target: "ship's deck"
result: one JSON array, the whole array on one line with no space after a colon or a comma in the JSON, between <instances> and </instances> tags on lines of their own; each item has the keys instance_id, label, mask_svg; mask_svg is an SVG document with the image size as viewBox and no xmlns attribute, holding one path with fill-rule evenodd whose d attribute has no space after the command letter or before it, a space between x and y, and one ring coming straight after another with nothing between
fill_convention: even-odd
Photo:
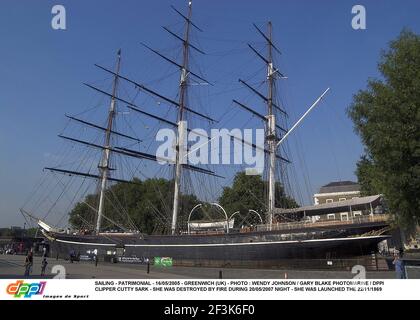
<instances>
[{"instance_id":1,"label":"ship's deck","mask_svg":"<svg viewBox=\"0 0 420 320\"><path fill-rule=\"evenodd\" d=\"M246 227L234 230L230 230L229 234L226 234L226 230L211 230L186 233L188 232L178 234L184 236L206 236L233 235L240 235L244 236L249 234L265 232L266 233L277 233L282 230L284 234L295 233L302 233L318 231L324 231L337 229L351 229L356 228L362 230L372 228L375 230L389 226L389 217L386 215L377 215L362 216L351 218L347 220L336 220L318 221L314 222L310 221L301 221L285 223L276 223L272 225L263 224L250 227ZM133 238L141 237L141 234L137 233L105 233L100 234L101 236L106 237ZM95 234L89 234L74 232L72 232L67 235L74 236L83 236L87 238L94 238ZM175 237L170 235L148 235L149 238L160 237L166 237L170 238Z\"/></svg>"},{"instance_id":2,"label":"ship's deck","mask_svg":"<svg viewBox=\"0 0 420 320\"><path fill-rule=\"evenodd\" d=\"M284 223L276 223L272 225L264 224L258 225L251 227L246 227L239 229L239 233L248 233L266 231L284 231L289 232L316 229L331 229L338 228L336 229L366 226L387 226L389 223L389 218L386 214L381 215L377 214L375 215L361 216L348 219L349 220L336 220L338 219L323 221L318 221L314 222L310 221L300 221ZM208 235L225 234L224 229L219 231L203 231L192 233L190 234L204 234Z\"/></svg>"},{"instance_id":3,"label":"ship's deck","mask_svg":"<svg viewBox=\"0 0 420 320\"><path fill-rule=\"evenodd\" d=\"M382 214L372 215L360 216L352 218L345 220L340 220L334 219L330 220L318 221L314 222L310 221L303 221L284 223L278 223L271 225L257 225L257 231L287 230L298 229L312 228L329 227L339 227L353 225L358 225L374 223L382 223L387 224L389 220L388 215Z\"/></svg>"}]
</instances>

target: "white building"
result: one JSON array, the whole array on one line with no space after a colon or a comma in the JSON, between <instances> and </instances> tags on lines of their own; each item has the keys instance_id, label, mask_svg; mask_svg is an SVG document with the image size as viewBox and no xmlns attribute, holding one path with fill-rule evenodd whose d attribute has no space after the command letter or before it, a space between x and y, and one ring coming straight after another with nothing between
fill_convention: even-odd
<instances>
[{"instance_id":1,"label":"white building","mask_svg":"<svg viewBox=\"0 0 420 320\"><path fill-rule=\"evenodd\" d=\"M350 181L340 181L338 182L332 182L328 184L321 187L319 193L313 195L315 205L325 204L350 200L360 197L360 186L358 183ZM356 210L358 211L333 213L327 215L325 219L331 220L335 219L340 220L347 220L354 217L362 215L362 211ZM320 217L314 217L314 219L320 219Z\"/></svg>"},{"instance_id":2,"label":"white building","mask_svg":"<svg viewBox=\"0 0 420 320\"><path fill-rule=\"evenodd\" d=\"M321 187L319 193L313 195L315 205L335 202L340 201L351 200L351 199L360 197L360 186L358 183L350 181L341 181L339 182L332 182L326 185Z\"/></svg>"}]
</instances>

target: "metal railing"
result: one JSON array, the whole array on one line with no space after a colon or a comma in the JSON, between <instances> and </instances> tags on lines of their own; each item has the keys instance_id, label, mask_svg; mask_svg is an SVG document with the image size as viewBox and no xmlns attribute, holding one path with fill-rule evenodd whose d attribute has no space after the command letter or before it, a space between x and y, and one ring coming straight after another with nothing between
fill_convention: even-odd
<instances>
[{"instance_id":1,"label":"metal railing","mask_svg":"<svg viewBox=\"0 0 420 320\"><path fill-rule=\"evenodd\" d=\"M335 220L311 221L304 221L284 223L276 223L271 225L271 226L267 224L255 226L251 231L287 230L309 228L315 228L333 226L339 226L348 225L369 223L382 222L388 222L388 216L384 214L377 214L375 215L358 216L356 217L350 218L347 220Z\"/></svg>"},{"instance_id":2,"label":"metal railing","mask_svg":"<svg viewBox=\"0 0 420 320\"><path fill-rule=\"evenodd\" d=\"M376 214L374 215L367 215L354 217L347 220L339 220L335 219L318 221L302 221L283 223L273 223L271 226L267 224L263 224L250 227L244 227L234 232L245 233L259 231L291 230L300 229L316 228L332 226L341 226L361 224L382 222L386 223L388 220L388 215L382 214ZM204 231L204 230L189 233L192 235L204 234L208 235L225 234L227 231L219 230L210 230Z\"/></svg>"}]
</instances>

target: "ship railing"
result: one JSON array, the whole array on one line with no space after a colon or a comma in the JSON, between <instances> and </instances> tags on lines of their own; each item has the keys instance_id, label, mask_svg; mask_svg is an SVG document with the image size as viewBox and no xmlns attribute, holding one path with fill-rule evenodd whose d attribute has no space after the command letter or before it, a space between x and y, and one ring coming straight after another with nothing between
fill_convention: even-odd
<instances>
[{"instance_id":1,"label":"ship railing","mask_svg":"<svg viewBox=\"0 0 420 320\"><path fill-rule=\"evenodd\" d=\"M313 228L333 226L343 226L348 225L369 223L384 222L388 222L388 215L382 214L371 215L359 216L351 218L344 220L333 219L329 220L314 221L310 220L304 221L281 223L282 222L275 223L271 226L267 224L258 225L253 228L247 228L248 230L242 230L242 232L250 231L289 230L296 229Z\"/></svg>"}]
</instances>

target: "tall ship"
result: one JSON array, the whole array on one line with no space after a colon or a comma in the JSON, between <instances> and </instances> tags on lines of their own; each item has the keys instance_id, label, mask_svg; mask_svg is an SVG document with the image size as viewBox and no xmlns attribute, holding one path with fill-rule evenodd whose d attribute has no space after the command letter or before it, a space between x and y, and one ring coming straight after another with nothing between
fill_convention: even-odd
<instances>
[{"instance_id":1,"label":"tall ship","mask_svg":"<svg viewBox=\"0 0 420 320\"><path fill-rule=\"evenodd\" d=\"M264 204L264 212L249 208L244 212L230 212L211 198L204 199L209 192L204 187L224 178L209 166L185 161L186 156L197 151L185 137L189 134L208 145L214 139L201 130L190 127L191 122L212 128L216 122L210 115L191 104L191 90L213 85L200 73L192 69L192 53L204 54L203 50L191 39L192 32L202 31L192 18L192 3L190 0L186 14L173 7L184 23L181 35L165 26L168 34L181 44L180 54L175 59L142 43L144 48L167 64L176 68L179 81L174 99L158 91L151 85L134 80L121 72L122 51L118 51L114 68L100 65L95 65L113 80L110 91L91 84L86 85L109 103L106 119L96 114L91 122L81 115L66 115L70 125L78 125L71 135L63 133L58 136L71 146L70 152L85 148L89 153L83 158L74 157L55 166L48 166L43 170L54 175L58 182L52 187L62 200L67 198L69 205L60 208L64 213L59 222L68 222L68 211L72 211L70 229L47 222L57 208L57 200L51 199L52 193L38 201L51 204L46 211L24 207L21 211L25 217L36 221L50 249L50 255L65 258L71 254L86 255L94 252L99 259L118 261L133 259L151 259L155 257L171 257L175 263L228 262L242 261L272 263L288 259L316 259L347 258L368 255L378 250L378 244L390 238L390 230L386 215L377 209L381 206L381 196L361 197L339 202L312 206L282 208L277 198L286 183L278 178L289 161L281 149L285 141L326 95L327 89L291 128L285 127L287 112L276 99L276 81L285 77L275 65L274 56L280 53L272 38L272 25L268 22L266 31L254 24L257 35L264 41L267 51L263 52L249 43L248 48L258 64L265 68L264 93L245 80L239 79L240 84L262 103L266 112L262 114L238 99L233 100L234 107L263 123L264 131L263 143L259 144L243 137L230 135L231 144L238 143L262 154L264 161L260 174L265 187L263 197L257 199ZM158 125L170 128L176 134L168 154L149 151L157 147L155 133L145 137L140 135L126 117L139 116L144 130ZM121 185L126 185L131 199L137 195L142 198L141 190L155 200L140 208L142 221L134 221L135 212L124 209L125 202L129 201L118 190ZM145 171L157 178L148 168L152 165L168 174L169 179L156 178L147 185ZM330 214L350 211L345 219L324 219ZM152 111L136 102L137 95L146 96L141 104L156 103ZM130 87L138 94L127 98L121 93L125 85ZM95 183L95 191L86 196L88 180ZM154 112L156 108L165 108L166 114ZM137 227L138 223L150 228L146 231ZM121 218L116 218L115 212L120 212ZM151 139L146 148L146 138ZM97 134L88 136L87 131ZM162 82L153 80L150 84Z\"/></svg>"}]
</instances>

